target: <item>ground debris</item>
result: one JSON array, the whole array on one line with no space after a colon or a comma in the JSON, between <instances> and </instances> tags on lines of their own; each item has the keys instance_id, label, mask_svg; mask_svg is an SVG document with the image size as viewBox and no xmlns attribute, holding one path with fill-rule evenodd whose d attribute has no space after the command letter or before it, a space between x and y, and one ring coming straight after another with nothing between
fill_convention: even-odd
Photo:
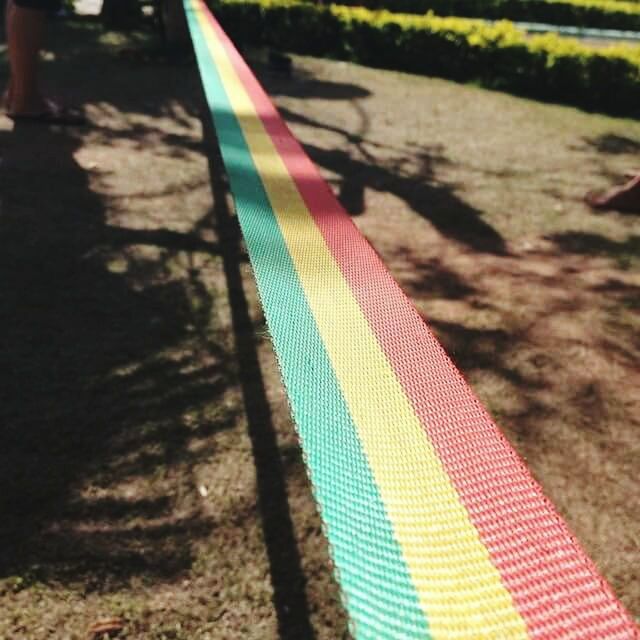
<instances>
[{"instance_id":1,"label":"ground debris","mask_svg":"<svg viewBox=\"0 0 640 640\"><path fill-rule=\"evenodd\" d=\"M119 618L111 618L97 621L89 628L87 636L88 640L101 640L106 637L110 638L118 636L124 628L125 624L123 620Z\"/></svg>"}]
</instances>

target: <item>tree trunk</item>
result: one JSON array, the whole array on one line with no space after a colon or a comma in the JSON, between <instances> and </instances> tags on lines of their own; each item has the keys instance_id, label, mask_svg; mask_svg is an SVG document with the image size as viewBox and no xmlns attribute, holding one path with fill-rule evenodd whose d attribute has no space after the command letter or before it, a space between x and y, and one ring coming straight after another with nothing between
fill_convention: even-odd
<instances>
[{"instance_id":1,"label":"tree trunk","mask_svg":"<svg viewBox=\"0 0 640 640\"><path fill-rule=\"evenodd\" d=\"M160 0L160 10L163 29L167 45L173 48L181 48L188 44L189 40L187 25L185 17L183 5L181 0Z\"/></svg>"},{"instance_id":2,"label":"tree trunk","mask_svg":"<svg viewBox=\"0 0 640 640\"><path fill-rule=\"evenodd\" d=\"M103 4L101 12L101 18L105 28L116 30L124 30L133 28L138 25L142 14L140 4L138 0L103 0Z\"/></svg>"}]
</instances>

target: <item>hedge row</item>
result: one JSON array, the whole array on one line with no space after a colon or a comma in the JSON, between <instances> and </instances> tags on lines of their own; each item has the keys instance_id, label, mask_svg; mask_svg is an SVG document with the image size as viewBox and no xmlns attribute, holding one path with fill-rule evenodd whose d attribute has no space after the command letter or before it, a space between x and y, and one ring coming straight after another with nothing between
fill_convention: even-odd
<instances>
[{"instance_id":1,"label":"hedge row","mask_svg":"<svg viewBox=\"0 0 640 640\"><path fill-rule=\"evenodd\" d=\"M475 17L492 20L507 19L513 21L532 22L602 29L612 29L640 31L640 5L637 1L619 0L341 0L341 4L352 6L361 6L375 10L387 10L399 13L424 14L431 11L440 16L454 16ZM320 0L306 0L312 3L321 4Z\"/></svg>"},{"instance_id":2,"label":"hedge row","mask_svg":"<svg viewBox=\"0 0 640 640\"><path fill-rule=\"evenodd\" d=\"M406 15L341 6L317 6L295 0L218 0L213 7L230 36L241 45L269 46L303 54L345 59L367 65L465 81L478 81L490 87L617 113L634 114L640 112L640 47L618 45L604 49L592 49L575 40L551 34L529 37L506 21L491 24L478 20L448 17Z\"/></svg>"}]
</instances>

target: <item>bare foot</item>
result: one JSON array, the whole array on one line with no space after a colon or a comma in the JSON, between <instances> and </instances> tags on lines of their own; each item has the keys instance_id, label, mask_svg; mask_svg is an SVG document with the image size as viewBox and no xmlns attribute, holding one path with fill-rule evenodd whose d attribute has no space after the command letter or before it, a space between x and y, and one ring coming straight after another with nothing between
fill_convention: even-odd
<instances>
[{"instance_id":1,"label":"bare foot","mask_svg":"<svg viewBox=\"0 0 640 640\"><path fill-rule=\"evenodd\" d=\"M599 209L610 209L622 211L640 213L640 174L638 174L624 185L613 189L600 195L591 193L587 194L585 200L592 208Z\"/></svg>"}]
</instances>

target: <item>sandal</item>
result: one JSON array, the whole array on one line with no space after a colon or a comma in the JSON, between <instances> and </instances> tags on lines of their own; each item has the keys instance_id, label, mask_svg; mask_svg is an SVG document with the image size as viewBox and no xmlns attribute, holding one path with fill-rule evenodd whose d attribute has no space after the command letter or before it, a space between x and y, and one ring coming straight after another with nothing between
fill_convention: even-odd
<instances>
[{"instance_id":1,"label":"sandal","mask_svg":"<svg viewBox=\"0 0 640 640\"><path fill-rule=\"evenodd\" d=\"M16 123L42 124L47 125L74 126L82 126L87 124L87 120L84 114L77 110L64 107L50 106L43 111L33 114L15 114L7 113L6 116Z\"/></svg>"}]
</instances>

